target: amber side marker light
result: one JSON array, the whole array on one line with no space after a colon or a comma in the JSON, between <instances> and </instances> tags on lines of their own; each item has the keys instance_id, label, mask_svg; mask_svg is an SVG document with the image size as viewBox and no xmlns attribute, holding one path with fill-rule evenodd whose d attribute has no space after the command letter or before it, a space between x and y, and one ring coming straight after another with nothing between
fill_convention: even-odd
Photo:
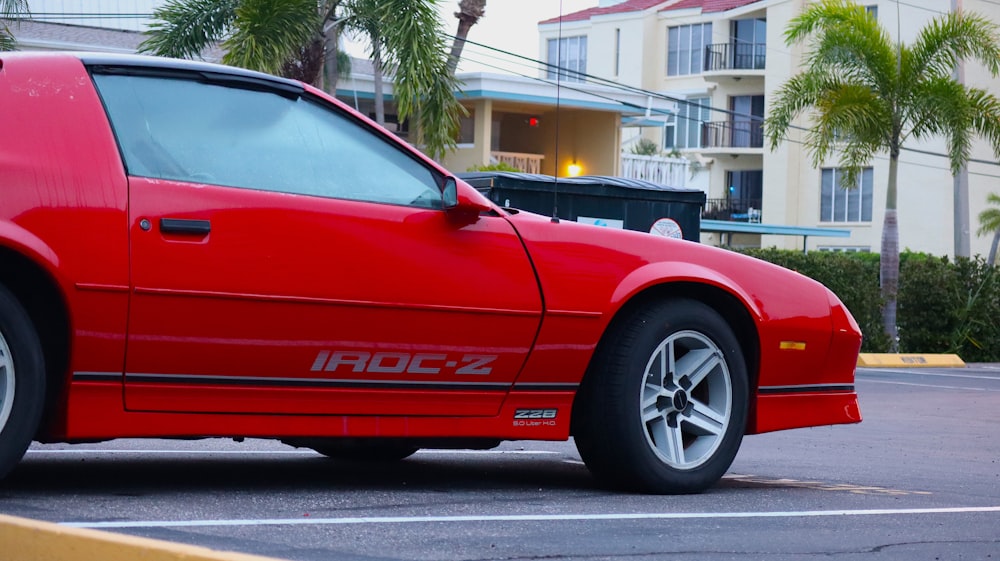
<instances>
[{"instance_id":1,"label":"amber side marker light","mask_svg":"<svg viewBox=\"0 0 1000 561\"><path fill-rule=\"evenodd\" d=\"M797 341L781 341L778 347L782 350L806 350L806 343Z\"/></svg>"}]
</instances>

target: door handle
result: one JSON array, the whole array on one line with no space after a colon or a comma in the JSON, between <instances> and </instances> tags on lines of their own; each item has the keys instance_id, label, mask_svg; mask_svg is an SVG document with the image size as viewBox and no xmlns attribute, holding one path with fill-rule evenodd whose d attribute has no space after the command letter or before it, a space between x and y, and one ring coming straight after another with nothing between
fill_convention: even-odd
<instances>
[{"instance_id":1,"label":"door handle","mask_svg":"<svg viewBox=\"0 0 1000 561\"><path fill-rule=\"evenodd\" d=\"M160 218L160 230L164 233L195 235L203 236L209 234L211 230L210 220L169 218Z\"/></svg>"}]
</instances>

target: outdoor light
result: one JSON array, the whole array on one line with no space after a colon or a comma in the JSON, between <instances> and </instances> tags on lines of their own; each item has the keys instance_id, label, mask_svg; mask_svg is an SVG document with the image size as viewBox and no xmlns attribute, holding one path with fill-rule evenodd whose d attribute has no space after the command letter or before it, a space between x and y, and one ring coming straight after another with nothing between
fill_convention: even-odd
<instances>
[{"instance_id":1,"label":"outdoor light","mask_svg":"<svg viewBox=\"0 0 1000 561\"><path fill-rule=\"evenodd\" d=\"M576 177L581 174L582 168L578 163L574 162L570 164L567 169L569 177Z\"/></svg>"}]
</instances>

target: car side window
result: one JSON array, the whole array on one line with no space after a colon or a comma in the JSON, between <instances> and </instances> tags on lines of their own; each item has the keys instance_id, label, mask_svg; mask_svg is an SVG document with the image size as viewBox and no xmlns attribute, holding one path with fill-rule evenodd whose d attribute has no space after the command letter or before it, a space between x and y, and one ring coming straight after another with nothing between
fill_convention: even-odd
<instances>
[{"instance_id":1,"label":"car side window","mask_svg":"<svg viewBox=\"0 0 1000 561\"><path fill-rule=\"evenodd\" d=\"M430 168L355 120L305 96L290 96L275 92L162 76L94 73L94 80L105 104L130 175L308 195L435 208L442 207L438 178Z\"/></svg>"}]
</instances>

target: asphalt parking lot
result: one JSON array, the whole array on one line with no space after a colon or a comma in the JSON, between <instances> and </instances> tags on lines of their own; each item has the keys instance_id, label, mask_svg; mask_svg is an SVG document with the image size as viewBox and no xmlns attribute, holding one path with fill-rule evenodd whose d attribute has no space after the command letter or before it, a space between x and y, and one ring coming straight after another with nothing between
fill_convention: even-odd
<instances>
[{"instance_id":1,"label":"asphalt parking lot","mask_svg":"<svg viewBox=\"0 0 1000 561\"><path fill-rule=\"evenodd\" d=\"M964 369L858 369L858 388L865 421L859 425L815 428L747 437L730 473L708 493L692 496L646 496L611 493L596 487L571 443L514 442L486 452L425 451L395 465L363 466L333 462L316 454L267 441L202 440L198 441L123 440L96 444L34 446L13 474L0 485L0 513L66 524L295 560L713 559L894 559L905 560L1000 559L1000 365L972 365Z\"/></svg>"}]
</instances>

